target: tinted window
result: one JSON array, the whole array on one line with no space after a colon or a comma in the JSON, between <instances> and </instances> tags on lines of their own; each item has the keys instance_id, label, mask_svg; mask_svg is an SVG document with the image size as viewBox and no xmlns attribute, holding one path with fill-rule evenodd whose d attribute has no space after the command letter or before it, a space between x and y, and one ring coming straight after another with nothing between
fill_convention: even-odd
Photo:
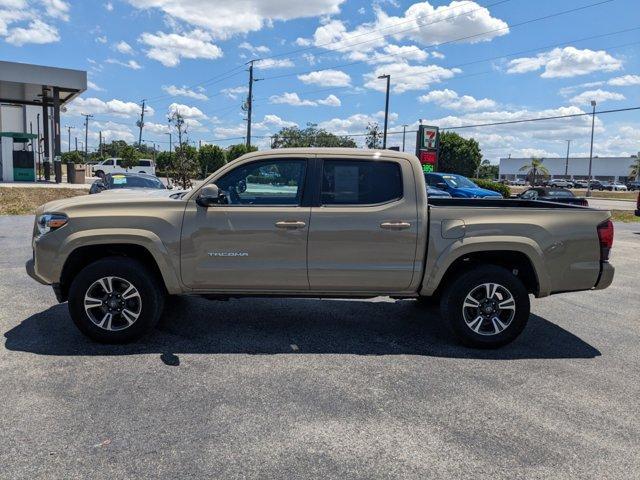
<instances>
[{"instance_id":1,"label":"tinted window","mask_svg":"<svg viewBox=\"0 0 640 480\"><path fill-rule=\"evenodd\" d=\"M574 196L572 192L568 190L551 190L546 194L550 197L572 197Z\"/></svg>"},{"instance_id":2,"label":"tinted window","mask_svg":"<svg viewBox=\"0 0 640 480\"><path fill-rule=\"evenodd\" d=\"M402 197L402 178L400 166L394 162L371 161L331 160L324 160L321 190L321 201L323 205L344 205L385 203Z\"/></svg>"},{"instance_id":3,"label":"tinted window","mask_svg":"<svg viewBox=\"0 0 640 480\"><path fill-rule=\"evenodd\" d=\"M532 190L532 189L524 192L521 196L521 198L531 200L535 200L538 196L538 194L536 190Z\"/></svg>"},{"instance_id":4,"label":"tinted window","mask_svg":"<svg viewBox=\"0 0 640 480\"><path fill-rule=\"evenodd\" d=\"M228 204L253 205L299 205L301 199L306 169L306 160L274 160L272 161L263 161L246 164L236 168L216 181L216 185L224 192Z\"/></svg>"},{"instance_id":5,"label":"tinted window","mask_svg":"<svg viewBox=\"0 0 640 480\"><path fill-rule=\"evenodd\" d=\"M151 161L147 160L140 160L139 162L139 166L143 166L148 167L146 166L151 166Z\"/></svg>"},{"instance_id":6,"label":"tinted window","mask_svg":"<svg viewBox=\"0 0 640 480\"><path fill-rule=\"evenodd\" d=\"M123 175L115 175L107 177L110 189L125 188L140 188L163 189L165 188L163 183L158 179L150 177L127 176Z\"/></svg>"},{"instance_id":7,"label":"tinted window","mask_svg":"<svg viewBox=\"0 0 640 480\"><path fill-rule=\"evenodd\" d=\"M112 166L113 164L113 159L109 159L111 160L107 160L103 162L103 165L108 166Z\"/></svg>"}]
</instances>

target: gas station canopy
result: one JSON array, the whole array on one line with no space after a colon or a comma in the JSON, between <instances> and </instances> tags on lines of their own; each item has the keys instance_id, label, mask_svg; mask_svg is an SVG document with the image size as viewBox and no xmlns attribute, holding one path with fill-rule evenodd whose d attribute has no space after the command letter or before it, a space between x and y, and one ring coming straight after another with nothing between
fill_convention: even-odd
<instances>
[{"instance_id":1,"label":"gas station canopy","mask_svg":"<svg viewBox=\"0 0 640 480\"><path fill-rule=\"evenodd\" d=\"M53 105L53 89L58 92L60 106L65 104L87 89L87 75L85 71L74 70L54 67L50 67L12 62L0 61L0 103L4 103L24 105L43 105L43 89L50 90L46 97L46 105Z\"/></svg>"}]
</instances>

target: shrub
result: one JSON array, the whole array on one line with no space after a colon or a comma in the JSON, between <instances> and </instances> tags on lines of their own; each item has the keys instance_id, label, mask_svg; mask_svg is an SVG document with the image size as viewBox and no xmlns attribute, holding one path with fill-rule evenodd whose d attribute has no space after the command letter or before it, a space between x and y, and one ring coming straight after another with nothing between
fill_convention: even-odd
<instances>
[{"instance_id":1,"label":"shrub","mask_svg":"<svg viewBox=\"0 0 640 480\"><path fill-rule=\"evenodd\" d=\"M495 191L501 194L505 198L509 198L511 194L510 188L507 185L488 180L482 179L473 179L473 182L477 184L480 187L488 190Z\"/></svg>"}]
</instances>

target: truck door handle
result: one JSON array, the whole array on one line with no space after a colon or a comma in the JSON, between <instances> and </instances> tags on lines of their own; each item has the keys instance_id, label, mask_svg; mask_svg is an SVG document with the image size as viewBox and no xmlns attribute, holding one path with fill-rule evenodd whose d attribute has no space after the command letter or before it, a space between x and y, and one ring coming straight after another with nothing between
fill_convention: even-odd
<instances>
[{"instance_id":1,"label":"truck door handle","mask_svg":"<svg viewBox=\"0 0 640 480\"><path fill-rule=\"evenodd\" d=\"M411 227L411 223L407 222L384 222L380 224L380 227L384 229L395 230L402 230L407 229Z\"/></svg>"},{"instance_id":2,"label":"truck door handle","mask_svg":"<svg viewBox=\"0 0 640 480\"><path fill-rule=\"evenodd\" d=\"M297 229L301 229L305 227L306 223L302 221L279 221L274 224L278 228L292 230Z\"/></svg>"}]
</instances>

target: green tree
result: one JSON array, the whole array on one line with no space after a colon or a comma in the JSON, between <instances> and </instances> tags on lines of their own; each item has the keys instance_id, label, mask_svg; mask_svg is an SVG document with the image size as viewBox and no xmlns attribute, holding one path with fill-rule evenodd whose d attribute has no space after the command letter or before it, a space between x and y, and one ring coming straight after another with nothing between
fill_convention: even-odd
<instances>
[{"instance_id":1,"label":"green tree","mask_svg":"<svg viewBox=\"0 0 640 480\"><path fill-rule=\"evenodd\" d=\"M499 169L498 165L491 165L488 159L483 159L479 167L477 177L481 179L488 179L492 180L497 178L499 174Z\"/></svg>"},{"instance_id":2,"label":"green tree","mask_svg":"<svg viewBox=\"0 0 640 480\"><path fill-rule=\"evenodd\" d=\"M77 151L73 151L69 152L63 152L61 156L61 160L63 164L73 163L76 164L80 164L84 163L84 159L82 155Z\"/></svg>"},{"instance_id":3,"label":"green tree","mask_svg":"<svg viewBox=\"0 0 640 480\"><path fill-rule=\"evenodd\" d=\"M126 141L122 140L116 140L109 143L103 143L103 152L104 156L109 157L121 157L121 153L124 148L128 145Z\"/></svg>"},{"instance_id":4,"label":"green tree","mask_svg":"<svg viewBox=\"0 0 640 480\"><path fill-rule=\"evenodd\" d=\"M158 171L166 172L170 169L171 165L172 157L172 152L166 151L161 151L156 156L156 166Z\"/></svg>"},{"instance_id":5,"label":"green tree","mask_svg":"<svg viewBox=\"0 0 640 480\"><path fill-rule=\"evenodd\" d=\"M545 177L549 176L549 172L547 168L543 164L543 159L532 157L530 163L523 165L518 171L526 171L528 179L531 185L534 186L536 183L537 178L539 174Z\"/></svg>"},{"instance_id":6,"label":"green tree","mask_svg":"<svg viewBox=\"0 0 640 480\"><path fill-rule=\"evenodd\" d=\"M177 134L178 141L178 145L172 158L170 173L174 184L178 184L181 188L186 189L192 186L191 179L198 175L199 166L197 160L197 150L193 147L188 145L186 124L184 118L176 108L169 118L169 123Z\"/></svg>"},{"instance_id":7,"label":"green tree","mask_svg":"<svg viewBox=\"0 0 640 480\"><path fill-rule=\"evenodd\" d=\"M134 146L127 145L121 149L120 154L121 161L121 165L124 169L128 169L137 166L141 157L140 153Z\"/></svg>"},{"instance_id":8,"label":"green tree","mask_svg":"<svg viewBox=\"0 0 640 480\"><path fill-rule=\"evenodd\" d=\"M366 128L367 133L365 139L365 145L370 149L378 149L382 147L381 140L381 135L380 128L377 122L375 123L369 123Z\"/></svg>"},{"instance_id":9,"label":"green tree","mask_svg":"<svg viewBox=\"0 0 640 480\"><path fill-rule=\"evenodd\" d=\"M638 154L635 158L630 168L629 178L633 179L634 180L640 180L640 154Z\"/></svg>"},{"instance_id":10,"label":"green tree","mask_svg":"<svg viewBox=\"0 0 640 480\"><path fill-rule=\"evenodd\" d=\"M345 136L338 136L318 127L314 124L307 124L307 128L301 130L297 126L283 128L272 137L272 148L318 147L337 147L356 148L357 146L353 140Z\"/></svg>"},{"instance_id":11,"label":"green tree","mask_svg":"<svg viewBox=\"0 0 640 480\"><path fill-rule=\"evenodd\" d=\"M198 160L202 176L205 177L217 170L226 164L226 158L225 151L220 147L216 145L203 145L198 152Z\"/></svg>"},{"instance_id":12,"label":"green tree","mask_svg":"<svg viewBox=\"0 0 640 480\"><path fill-rule=\"evenodd\" d=\"M474 138L466 139L453 132L441 132L439 142L438 171L446 173L456 173L465 176L470 177L474 176L482 160L482 156L478 142Z\"/></svg>"},{"instance_id":13,"label":"green tree","mask_svg":"<svg viewBox=\"0 0 640 480\"><path fill-rule=\"evenodd\" d=\"M248 151L245 144L235 144L230 146L229 146L226 152L226 156L227 162L229 162L236 159L249 152L257 151L257 147L253 146Z\"/></svg>"}]
</instances>

